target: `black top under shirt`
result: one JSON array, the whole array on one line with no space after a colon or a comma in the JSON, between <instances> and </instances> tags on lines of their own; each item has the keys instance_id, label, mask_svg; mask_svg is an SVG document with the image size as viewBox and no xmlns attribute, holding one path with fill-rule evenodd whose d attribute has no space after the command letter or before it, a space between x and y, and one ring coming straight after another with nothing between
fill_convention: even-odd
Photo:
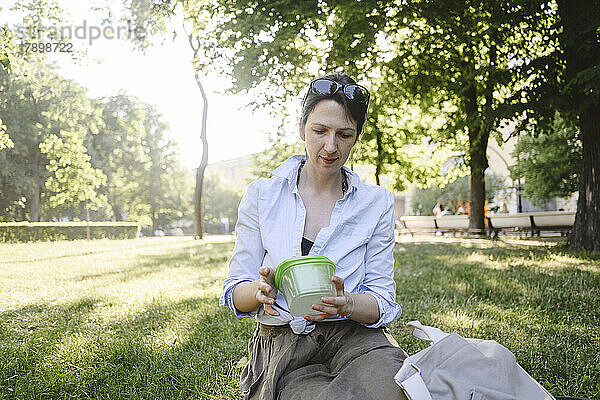
<instances>
[{"instance_id":1,"label":"black top under shirt","mask_svg":"<svg viewBox=\"0 0 600 400\"><path fill-rule=\"evenodd\" d=\"M313 242L309 240L304 237L302 237L301 247L303 256L308 255L308 254L314 243L315 242Z\"/></svg>"},{"instance_id":2,"label":"black top under shirt","mask_svg":"<svg viewBox=\"0 0 600 400\"><path fill-rule=\"evenodd\" d=\"M311 241L304 237L302 237L301 246L302 256L308 255L308 254L314 243L315 242ZM347 189L347 178L345 174L345 171L342 170L343 181L342 188L343 192L345 193ZM305 160L301 160L301 162L298 171L297 181L297 185L298 187L300 177L300 173L305 163Z\"/></svg>"}]
</instances>

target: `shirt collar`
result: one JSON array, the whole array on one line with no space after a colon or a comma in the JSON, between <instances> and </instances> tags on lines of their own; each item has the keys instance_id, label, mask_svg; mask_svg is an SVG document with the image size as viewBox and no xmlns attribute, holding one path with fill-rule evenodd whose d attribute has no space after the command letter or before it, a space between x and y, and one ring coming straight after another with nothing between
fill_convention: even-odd
<instances>
[{"instance_id":1,"label":"shirt collar","mask_svg":"<svg viewBox=\"0 0 600 400\"><path fill-rule=\"evenodd\" d=\"M306 155L294 155L285 161L277 168L271 172L275 176L281 177L287 180L292 192L296 187L298 168L302 160L306 160ZM359 187L360 179L357 174L346 166L342 166L342 168L346 173L349 180L349 193L356 189Z\"/></svg>"}]
</instances>

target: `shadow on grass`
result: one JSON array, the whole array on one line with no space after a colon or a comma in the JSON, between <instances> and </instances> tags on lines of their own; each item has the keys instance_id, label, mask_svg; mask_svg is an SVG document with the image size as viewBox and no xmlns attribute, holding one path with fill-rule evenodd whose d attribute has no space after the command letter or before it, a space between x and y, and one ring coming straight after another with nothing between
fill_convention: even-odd
<instances>
[{"instance_id":1,"label":"shadow on grass","mask_svg":"<svg viewBox=\"0 0 600 400\"><path fill-rule=\"evenodd\" d=\"M238 381L240 370L235 365L246 353L247 342L255 326L254 320L235 318L228 309L218 306L218 299L213 295L188 296L178 301L169 301L159 298L133 312L123 311L123 304L103 299L86 298L63 304L41 304L22 307L0 313L0 397L25 399L42 398L143 398L153 399L194 398L239 399ZM210 243L184 248L169 249L168 253L144 254L134 264L119 266L120 270L75 277L79 281L88 281L94 285L118 285L135 279L144 279L151 283L160 277L159 273L198 272L188 275L194 278L193 293L197 288L198 294L212 292L222 284L224 266L231 251L232 243Z\"/></svg>"},{"instance_id":2,"label":"shadow on grass","mask_svg":"<svg viewBox=\"0 0 600 400\"><path fill-rule=\"evenodd\" d=\"M397 246L396 259L396 278L398 285L398 302L411 302L415 297L426 303L428 299L436 299L455 307L462 307L474 303L485 303L509 310L526 307L544 313L556 323L561 321L567 313L572 321L600 321L600 266L587 262L552 260L552 254L558 254L549 249L521 249L512 246L498 249L490 248L476 249L455 244L436 243L432 245L419 245L403 244ZM476 259L470 260L475 253Z\"/></svg>"},{"instance_id":3,"label":"shadow on grass","mask_svg":"<svg viewBox=\"0 0 600 400\"><path fill-rule=\"evenodd\" d=\"M101 310L114 306L101 299L85 298L66 304L28 306L0 313L0 398L128 398L169 399L177 398L238 399L239 359L246 355L246 344L256 324L253 320L235 318L228 309L217 306L217 297L192 295L177 301L156 300L136 311L107 320L100 317ZM600 381L598 291L600 286L598 268L589 260L569 260L566 266L551 258L562 255L558 249L521 247L507 244L500 246L436 243L432 244L400 244L396 247L397 299L404 309L404 321L414 319L471 337L495 339L512 350L526 370L556 394L596 397L600 392L595 382ZM138 279L157 280L164 271L175 274L184 269L201 270L193 289L220 288L224 265L231 253L232 243L213 243L142 256L136 263L115 271L78 277L94 283L120 283ZM397 322L391 329L399 343L411 354L427 345L412 338Z\"/></svg>"},{"instance_id":4,"label":"shadow on grass","mask_svg":"<svg viewBox=\"0 0 600 400\"><path fill-rule=\"evenodd\" d=\"M4 261L0 261L0 265L3 264L29 264L35 262L45 262L51 260L56 260L67 259L75 257L81 257L85 256L102 254L113 253L115 250L97 250L93 251L89 251L77 253L60 255L56 256L50 256L44 255L43 257L28 259L14 260Z\"/></svg>"},{"instance_id":5,"label":"shadow on grass","mask_svg":"<svg viewBox=\"0 0 600 400\"><path fill-rule=\"evenodd\" d=\"M216 306L217 298L189 298L179 302L152 304L138 313L123 320L107 324L94 323L93 310L102 303L91 298L58 306L28 306L0 314L0 392L11 398L124 398L207 398L238 399L239 370L234 366L246 351L246 344L254 327L254 321L235 319L227 309Z\"/></svg>"},{"instance_id":6,"label":"shadow on grass","mask_svg":"<svg viewBox=\"0 0 600 400\"><path fill-rule=\"evenodd\" d=\"M100 273L88 274L77 276L74 280L84 281L97 279L116 278L123 282L150 277L153 274L164 272L166 270L181 268L197 268L205 270L208 272L213 272L229 259L233 245L230 241L204 244L196 247L186 247L178 249L169 249L168 254L162 254L140 255L136 263L116 271L108 271ZM209 283L213 283L217 280L223 280L220 276L208 282L203 278L202 284ZM210 274L207 274L207 279L210 280Z\"/></svg>"},{"instance_id":7,"label":"shadow on grass","mask_svg":"<svg viewBox=\"0 0 600 400\"><path fill-rule=\"evenodd\" d=\"M9 256L9 259L0 261L0 265L5 264L28 264L37 262L58 261L67 260L73 258L100 255L104 255L119 252L111 247L105 247L105 244L108 239L101 240L94 240L87 242L83 240L69 241L68 244L81 245L83 242L89 244L88 250L70 253L68 249L60 249L57 251L65 251L65 254L55 255L51 255L43 249L39 249L35 253L38 257L30 255L20 255L15 259ZM136 239L125 239L128 245L132 246L138 250L146 248L149 249L155 247L157 243L142 243L136 242ZM33 242L29 244L34 245L38 245L42 244L50 245L55 242ZM15 246L26 247L28 243L14 243ZM65 241L57 241L62 244L58 246L65 246ZM116 240L121 242L124 240Z\"/></svg>"}]
</instances>

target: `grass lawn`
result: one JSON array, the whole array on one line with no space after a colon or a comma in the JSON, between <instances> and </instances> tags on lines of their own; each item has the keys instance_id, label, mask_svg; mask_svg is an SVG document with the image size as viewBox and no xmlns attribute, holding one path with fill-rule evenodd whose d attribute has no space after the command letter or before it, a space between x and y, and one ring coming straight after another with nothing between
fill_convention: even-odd
<instances>
[{"instance_id":1,"label":"grass lawn","mask_svg":"<svg viewBox=\"0 0 600 400\"><path fill-rule=\"evenodd\" d=\"M0 399L163 398L238 399L239 361L246 356L247 341L255 327L254 320L234 318L228 310L217 305L233 242L209 239L197 242L189 238L146 238L111 242L107 240L19 244L0 244ZM497 240L431 239L396 244L397 299L405 313L391 328L395 338L410 355L427 345L409 336L403 325L413 319L467 336L495 339L513 351L521 365L554 394L600 398L600 258L572 252L546 242Z\"/></svg>"}]
</instances>

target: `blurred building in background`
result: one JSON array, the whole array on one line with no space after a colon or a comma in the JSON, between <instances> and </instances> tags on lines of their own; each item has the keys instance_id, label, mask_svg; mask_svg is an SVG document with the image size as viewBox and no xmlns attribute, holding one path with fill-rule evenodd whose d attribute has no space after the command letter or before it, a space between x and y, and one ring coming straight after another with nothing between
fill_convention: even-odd
<instances>
[{"instance_id":1,"label":"blurred building in background","mask_svg":"<svg viewBox=\"0 0 600 400\"><path fill-rule=\"evenodd\" d=\"M206 171L207 173L216 172L230 185L237 189L245 191L248 184L248 180L251 179L254 162L253 161L254 154L244 156L230 159L209 164Z\"/></svg>"}]
</instances>

